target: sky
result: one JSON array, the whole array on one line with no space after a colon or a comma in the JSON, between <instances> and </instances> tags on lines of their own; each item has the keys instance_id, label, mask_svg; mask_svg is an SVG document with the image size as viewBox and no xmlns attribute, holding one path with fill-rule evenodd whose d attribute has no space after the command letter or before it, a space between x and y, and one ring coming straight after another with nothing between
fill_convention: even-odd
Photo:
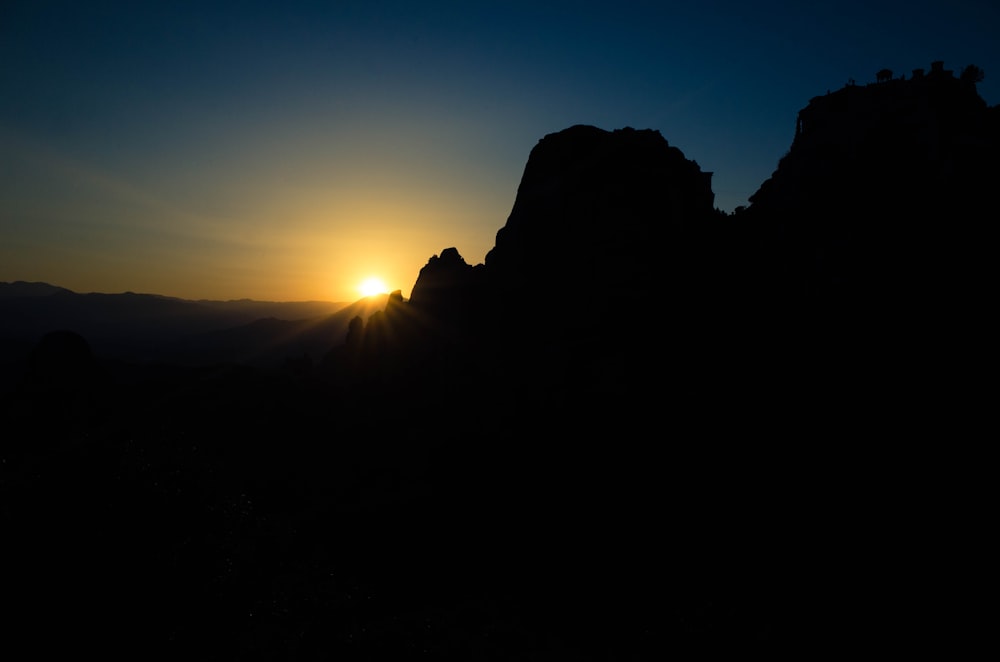
<instances>
[{"instance_id":1,"label":"sky","mask_svg":"<svg viewBox=\"0 0 1000 662\"><path fill-rule=\"evenodd\" d=\"M481 264L510 213L528 154L541 137L576 124L656 130L712 176L716 206L727 212L746 202L790 147L798 111L812 98L855 81L872 83L882 67L903 75L939 59L956 72L973 63L986 72L978 92L990 106L1000 103L1000 4L992 0L937 2L741 2L713 0L690 2L474 2L282 1L65 2L2 0L0 4L0 281L44 281L80 292L146 292L191 299L357 301L361 282L372 276L408 296L421 268L444 248L455 247L469 264Z\"/></svg>"}]
</instances>

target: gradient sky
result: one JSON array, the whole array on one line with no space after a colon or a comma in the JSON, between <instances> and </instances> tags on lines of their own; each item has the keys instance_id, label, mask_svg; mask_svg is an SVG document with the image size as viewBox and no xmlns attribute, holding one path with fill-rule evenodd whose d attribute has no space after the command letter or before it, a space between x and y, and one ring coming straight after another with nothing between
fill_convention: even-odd
<instances>
[{"instance_id":1,"label":"gradient sky","mask_svg":"<svg viewBox=\"0 0 1000 662\"><path fill-rule=\"evenodd\" d=\"M354 301L360 281L373 274L406 296L429 257L453 245L471 265L482 262L511 209L528 153L541 137L575 124L655 129L713 176L716 205L727 212L742 204L772 172L792 141L797 113L813 97L841 87L851 78L866 84L883 66L905 75L938 59L957 72L972 62L987 73L978 90L989 105L1000 103L1000 4L994 0L935 2L556 2L211 2L62 2L3 0L0 4L0 281L44 281L82 292L150 292L185 298Z\"/></svg>"}]
</instances>

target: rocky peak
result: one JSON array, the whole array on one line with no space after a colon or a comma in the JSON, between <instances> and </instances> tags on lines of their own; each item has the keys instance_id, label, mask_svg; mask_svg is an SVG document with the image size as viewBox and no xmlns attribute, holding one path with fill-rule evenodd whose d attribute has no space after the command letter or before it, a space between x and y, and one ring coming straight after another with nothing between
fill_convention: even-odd
<instances>
[{"instance_id":1,"label":"rocky peak","mask_svg":"<svg viewBox=\"0 0 1000 662\"><path fill-rule=\"evenodd\" d=\"M706 223L725 217L715 209L710 176L656 131L627 128L611 131L581 124L543 137L530 152L511 212L484 264L470 268L453 247L430 259L418 277L409 303L420 313L430 313L440 337L456 338L450 331L462 328L462 336L484 354L475 360L520 385L514 390L556 393L571 387L569 382L622 384L623 364L638 370L651 365L648 337L659 334L655 326L632 325L623 320L657 299L688 290L684 281L700 250L694 239ZM531 373L551 376L547 379L522 379ZM609 371L618 376L609 379L592 377Z\"/></svg>"},{"instance_id":2,"label":"rocky peak","mask_svg":"<svg viewBox=\"0 0 1000 662\"><path fill-rule=\"evenodd\" d=\"M937 62L930 72L905 79L882 76L880 81L866 85L853 85L814 99L800 111L793 144L775 172L752 197L747 219L767 246L761 251L765 262L774 265L775 286L814 300L826 301L824 293L854 301L868 301L872 309L886 310L886 302L926 300L929 291L945 297L954 297L957 277L978 261L971 253L984 242L968 240L982 232L981 212L993 204L987 197L1000 181L1000 167L995 155L1000 147L1000 122L995 108L989 108L976 92L974 76L956 77Z\"/></svg>"},{"instance_id":3,"label":"rocky peak","mask_svg":"<svg viewBox=\"0 0 1000 662\"><path fill-rule=\"evenodd\" d=\"M627 128L611 131L580 125L543 137L531 151L511 214L497 234L495 246L485 258L486 276L497 293L522 299L545 293L564 295L577 288L592 300L634 292L636 288L653 290L669 278L663 264L686 230L714 213L710 173L703 172L657 131Z\"/></svg>"},{"instance_id":4,"label":"rocky peak","mask_svg":"<svg viewBox=\"0 0 1000 662\"><path fill-rule=\"evenodd\" d=\"M893 205L943 191L949 198L967 177L977 181L980 172L990 169L988 153L997 136L996 117L976 91L974 80L967 76L956 77L939 62L925 75L920 68L911 79L883 77L878 82L861 85L851 83L837 91L813 98L799 113L792 147L770 179L750 198L752 204L771 213L803 205L814 206L817 213L844 199L870 195L877 204L890 199ZM919 196L903 196L911 190Z\"/></svg>"},{"instance_id":5,"label":"rocky peak","mask_svg":"<svg viewBox=\"0 0 1000 662\"><path fill-rule=\"evenodd\" d=\"M412 306L420 311L440 320L453 318L467 308L471 295L473 267L466 263L455 247L445 248L439 255L432 256L419 273L418 278L412 289L409 301Z\"/></svg>"}]
</instances>

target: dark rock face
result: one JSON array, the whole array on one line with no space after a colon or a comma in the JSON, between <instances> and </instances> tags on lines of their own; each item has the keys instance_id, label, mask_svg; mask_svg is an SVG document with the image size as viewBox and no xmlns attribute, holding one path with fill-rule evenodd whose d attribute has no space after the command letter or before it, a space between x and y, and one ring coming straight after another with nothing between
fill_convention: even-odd
<instances>
[{"instance_id":1,"label":"dark rock face","mask_svg":"<svg viewBox=\"0 0 1000 662\"><path fill-rule=\"evenodd\" d=\"M416 282L411 292L409 303L415 308L440 321L456 324L463 322L475 298L473 267L467 264L455 247L443 249L440 256L432 256L426 265L421 269Z\"/></svg>"},{"instance_id":2,"label":"dark rock face","mask_svg":"<svg viewBox=\"0 0 1000 662\"><path fill-rule=\"evenodd\" d=\"M836 426L846 430L862 411L884 410L886 401L920 403L937 391L927 385L950 370L986 294L992 242L982 216L1000 179L1000 110L987 107L971 82L937 66L925 76L846 88L813 100L801 111L794 143L771 178L752 196L750 207L728 216L714 209L709 176L655 131L577 126L544 137L531 151L511 214L482 266L469 267L452 248L427 265L414 288L414 306L463 328L495 389L568 400L616 394L620 401L664 396L685 412L727 409L755 418L785 410L784 431L845 406Z\"/></svg>"},{"instance_id":3,"label":"dark rock face","mask_svg":"<svg viewBox=\"0 0 1000 662\"><path fill-rule=\"evenodd\" d=\"M745 265L748 300L767 314L759 326L772 338L787 338L772 350L790 366L797 358L804 370L793 380L832 402L860 401L880 418L893 414L897 420L931 419L946 426L947 413L961 396L941 385L969 383L960 366L977 363L976 341L991 272L993 238L983 215L994 204L989 196L1000 182L1000 115L977 95L974 84L936 66L927 76L845 88L814 99L800 113L794 142L774 173L751 198L751 205L740 219L749 229L747 245L756 260ZM771 333L781 328L794 330L791 334Z\"/></svg>"},{"instance_id":4,"label":"dark rock face","mask_svg":"<svg viewBox=\"0 0 1000 662\"><path fill-rule=\"evenodd\" d=\"M630 325L622 317L662 296L676 303L691 297L692 274L706 268L699 256L702 233L725 217L714 208L710 177L655 131L627 129L611 131L580 125L543 137L530 154L511 214L482 266L469 267L452 247L431 259L419 275L410 304L420 311L462 329L481 355L476 361L490 366L490 376L514 380L504 388L561 392L574 383L609 382L620 387L623 364L652 370L656 352L632 353L660 333L656 328ZM550 375L552 380L530 378L535 373Z\"/></svg>"},{"instance_id":5,"label":"dark rock face","mask_svg":"<svg viewBox=\"0 0 1000 662\"><path fill-rule=\"evenodd\" d=\"M554 300L563 308L570 304L592 306L617 298L641 300L676 285L678 275L689 261L688 242L707 223L718 218L710 185L711 173L706 173L665 140L658 131L626 129L611 131L580 125L543 137L531 152L510 215L480 271L468 266L453 247L430 259L413 287L412 305L440 314L451 306L470 307L476 301L505 317L536 304L541 309L551 309Z\"/></svg>"},{"instance_id":6,"label":"dark rock face","mask_svg":"<svg viewBox=\"0 0 1000 662\"><path fill-rule=\"evenodd\" d=\"M608 298L645 297L672 284L671 271L677 268L678 246L691 228L709 220L714 213L710 177L663 138L658 131L625 129L608 132L591 126L576 126L544 137L531 151L508 222L497 234L496 245L485 258L486 274L495 295L515 302L554 296L564 302L599 302Z\"/></svg>"},{"instance_id":7,"label":"dark rock face","mask_svg":"<svg viewBox=\"0 0 1000 662\"><path fill-rule=\"evenodd\" d=\"M773 274L770 286L826 303L832 298L869 303L869 308L884 309L887 301L926 305L928 295L941 300L954 296L961 280L968 280L978 261L973 255L982 236L982 212L993 204L988 196L1000 181L1000 168L996 155L1000 146L997 108L989 109L976 92L974 84L939 68L925 76L864 86L850 86L812 100L800 113L794 142L772 177L751 197L750 221L759 227L769 260L779 270Z\"/></svg>"}]
</instances>

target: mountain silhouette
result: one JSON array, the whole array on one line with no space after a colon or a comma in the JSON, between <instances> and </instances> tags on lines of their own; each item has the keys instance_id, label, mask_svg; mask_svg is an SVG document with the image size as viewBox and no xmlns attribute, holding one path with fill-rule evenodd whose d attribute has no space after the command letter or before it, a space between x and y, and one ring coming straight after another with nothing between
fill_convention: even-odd
<instances>
[{"instance_id":1,"label":"mountain silhouette","mask_svg":"<svg viewBox=\"0 0 1000 662\"><path fill-rule=\"evenodd\" d=\"M588 390L620 392L623 401L647 396L646 375L681 383L683 391L750 401L765 382L795 403L807 386L834 398L843 389L899 388L910 393L945 368L942 341L971 324L985 294L989 259L982 215L1000 171L996 160L1000 112L982 101L970 76L957 77L936 62L926 74L845 88L813 99L800 112L791 149L745 207L727 215L714 209L709 177L656 132L576 126L543 138L530 154L511 214L483 264L470 267L452 247L431 259L420 273L408 305L420 313L402 319L433 319L438 328L459 328L463 343L475 346L476 360L521 393L543 389L563 400L584 396ZM864 372L878 371L878 385L857 383Z\"/></svg>"},{"instance_id":2,"label":"mountain silhouette","mask_svg":"<svg viewBox=\"0 0 1000 662\"><path fill-rule=\"evenodd\" d=\"M0 283L0 299L46 296L62 293L67 293L70 291L63 288L40 282L33 282L18 281L11 283Z\"/></svg>"},{"instance_id":3,"label":"mountain silhouette","mask_svg":"<svg viewBox=\"0 0 1000 662\"><path fill-rule=\"evenodd\" d=\"M0 364L4 378L0 384L13 385L25 367L31 347L46 334L58 330L70 330L83 336L101 359L123 361L139 365L157 362L193 365L217 362L242 362L266 368L280 367L286 358L309 351L317 358L346 331L346 323L330 316L351 306L344 303L314 301L292 302L186 300L158 295L128 292L117 294L90 293L82 294L44 283L0 283ZM355 302L354 306L366 306L377 300Z\"/></svg>"},{"instance_id":4,"label":"mountain silhouette","mask_svg":"<svg viewBox=\"0 0 1000 662\"><path fill-rule=\"evenodd\" d=\"M794 600L795 575L810 563L827 563L825 555L790 560L779 551L792 540L862 531L887 554L900 552L899 543L872 528L900 450L897 439L953 432L976 397L965 368L978 360L976 337L989 263L987 230L981 218L998 175L998 111L983 103L969 77L956 77L936 63L927 74L854 86L815 98L800 113L791 149L744 209L725 215L714 208L707 174L655 132L575 126L543 138L529 156L511 215L483 264L470 266L452 246L428 260L381 354L398 370L387 379L421 404L447 401L450 421L505 440L505 451L532 464L536 483L524 478L525 509L550 502L554 483L574 495L576 507L591 514L587 524L603 531L634 523L617 539L631 549L644 547L638 523L666 516L685 522L674 531L707 543L672 548L672 563L691 563L690 580L715 566L719 582L749 581L718 568L751 567L770 577L770 592L749 582L762 619L783 600ZM827 595L826 609L837 610L852 590L863 595L872 579L864 566L842 559L837 570L802 589ZM536 538L557 556L588 559L580 553L582 530L569 526ZM591 502L589 476L628 475L615 497ZM666 483L677 500L703 495L689 507L697 524L646 491ZM501 491L505 470L523 477L526 470L502 463L493 477L477 474L478 489ZM904 567L882 579L889 592L908 596ZM719 551L739 539L744 549L738 561ZM572 576L577 566L546 567L549 577ZM699 527L706 519L721 523L711 534ZM573 596L572 580L553 581ZM853 603L861 620L874 615Z\"/></svg>"},{"instance_id":5,"label":"mountain silhouette","mask_svg":"<svg viewBox=\"0 0 1000 662\"><path fill-rule=\"evenodd\" d=\"M881 308L888 301L903 299L908 306L918 299L952 297L956 286L980 266L969 260L983 211L991 204L985 196L997 179L998 108L989 108L977 93L973 82L946 71L936 62L929 73L862 86L852 85L812 100L799 114L794 141L773 176L752 196L747 221L760 227L775 270L770 286L781 287L792 296L807 295L826 304L833 299L861 299Z\"/></svg>"},{"instance_id":6,"label":"mountain silhouette","mask_svg":"<svg viewBox=\"0 0 1000 662\"><path fill-rule=\"evenodd\" d=\"M901 80L889 72L813 99L800 111L790 149L745 207L728 214L715 208L710 176L656 130L578 125L542 137L530 152L510 214L482 264L469 265L455 247L445 247L421 269L408 300L396 293L292 319L250 303L219 305L144 295L80 295L45 284L0 284L3 331L23 373L4 393L1 496L12 632L45 648L103 646L109 655L254 659L409 659L418 650L438 659L639 659L851 649L876 636L925 643L966 615L948 587L976 578L930 538L963 541L975 524L976 479L952 485L943 447L964 433L965 410L982 400L966 375L977 363L979 316L987 306L990 194L999 176L1000 113L977 96L975 68L955 74L938 62ZM154 353L107 361L115 347L153 340ZM938 582L933 567L956 573Z\"/></svg>"}]
</instances>

